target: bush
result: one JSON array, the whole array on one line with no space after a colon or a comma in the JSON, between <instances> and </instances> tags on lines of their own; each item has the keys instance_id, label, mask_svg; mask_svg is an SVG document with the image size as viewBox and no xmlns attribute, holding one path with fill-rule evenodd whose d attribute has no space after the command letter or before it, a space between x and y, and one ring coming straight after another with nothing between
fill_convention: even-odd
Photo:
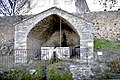
<instances>
[{"instance_id":1,"label":"bush","mask_svg":"<svg viewBox=\"0 0 120 80\"><path fill-rule=\"evenodd\" d=\"M105 70L103 74L103 78L106 79L120 79L120 58L118 59L117 59L107 63L107 64L109 68L110 69Z\"/></svg>"},{"instance_id":2,"label":"bush","mask_svg":"<svg viewBox=\"0 0 120 80\"><path fill-rule=\"evenodd\" d=\"M36 66L32 66L26 67L22 66L24 67L15 67L9 71L5 72L2 74L0 74L0 78L3 78L0 80L44 80L45 76L49 79L52 80L72 80L72 75L69 70L69 68L65 65L61 65L60 62L57 62L52 64L51 61L52 60L46 60L40 63ZM34 74L30 74L29 72L29 68L30 70L31 68L36 69L36 72ZM47 72L47 75L43 74L46 72Z\"/></svg>"},{"instance_id":3,"label":"bush","mask_svg":"<svg viewBox=\"0 0 120 80\"><path fill-rule=\"evenodd\" d=\"M63 65L60 65L59 63L55 63L50 65L47 67L47 78L51 80L72 80L72 75L69 71L67 67Z\"/></svg>"},{"instance_id":4,"label":"bush","mask_svg":"<svg viewBox=\"0 0 120 80\"><path fill-rule=\"evenodd\" d=\"M44 70L43 66L39 66L41 65L37 66L37 75L36 76L37 80L41 80L45 77L44 76L43 72L44 74ZM35 78L34 80L36 80Z\"/></svg>"},{"instance_id":5,"label":"bush","mask_svg":"<svg viewBox=\"0 0 120 80\"><path fill-rule=\"evenodd\" d=\"M31 75L28 70L29 70L29 68L25 68L21 67L23 68L19 67L21 68L16 67L10 70L11 71L6 71L1 74L0 75L1 80L20 80L18 79L23 80L42 80L44 76L43 71L43 67L41 66L37 66L36 69L36 73Z\"/></svg>"}]
</instances>

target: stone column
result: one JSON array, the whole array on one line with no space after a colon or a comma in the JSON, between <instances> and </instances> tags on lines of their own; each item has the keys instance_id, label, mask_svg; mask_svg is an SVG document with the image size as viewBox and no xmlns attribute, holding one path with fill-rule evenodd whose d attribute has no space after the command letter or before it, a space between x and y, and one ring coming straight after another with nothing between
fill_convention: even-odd
<instances>
[{"instance_id":1,"label":"stone column","mask_svg":"<svg viewBox=\"0 0 120 80\"><path fill-rule=\"evenodd\" d=\"M82 62L87 62L85 61L89 62L93 61L94 57L93 56L93 44L94 46L93 41L94 41L93 36L94 38L93 33L93 29L92 29L90 24L86 24L84 29L83 30L81 34L80 41L80 58Z\"/></svg>"},{"instance_id":2,"label":"stone column","mask_svg":"<svg viewBox=\"0 0 120 80\"><path fill-rule=\"evenodd\" d=\"M15 63L26 63L27 61L27 46L26 37L27 39L26 35L26 31L24 26L16 26L15 29L15 35L14 33L15 37L14 36L15 40L15 46L14 44L15 53L14 58L15 56L14 60L15 58Z\"/></svg>"}]
</instances>

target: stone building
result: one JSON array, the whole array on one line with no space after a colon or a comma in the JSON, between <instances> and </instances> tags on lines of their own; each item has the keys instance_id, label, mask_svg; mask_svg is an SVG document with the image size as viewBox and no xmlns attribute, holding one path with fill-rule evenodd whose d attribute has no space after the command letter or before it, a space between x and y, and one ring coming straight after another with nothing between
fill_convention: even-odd
<instances>
[{"instance_id":1,"label":"stone building","mask_svg":"<svg viewBox=\"0 0 120 80\"><path fill-rule=\"evenodd\" d=\"M86 60L86 58L93 59L93 29L92 27L93 23L87 20L82 18L75 15L76 14L84 13L89 11L89 9L86 2L83 0L40 0L38 3L38 0L36 0L36 5L31 12L37 14L19 23L15 24L15 34L14 38L15 42L14 46L15 52L15 62L18 63L24 63L32 57L32 54L36 54L37 57L39 53L41 55L40 58L42 59L46 59L47 56L49 60L53 53L53 51L55 51L59 58L62 59L69 59L74 56L78 56L79 59ZM87 58L86 56L87 54Z\"/></svg>"},{"instance_id":2,"label":"stone building","mask_svg":"<svg viewBox=\"0 0 120 80\"><path fill-rule=\"evenodd\" d=\"M78 60L79 58L83 61L87 59L91 60L92 58L93 60L93 41L94 36L97 38L106 39L115 41L120 40L120 26L119 28L120 22L120 15L118 11L104 12L89 12L89 8L87 6L86 2L83 0L41 0L38 2L37 1L33 3L37 3L33 10L30 11L30 13L25 13L29 15L20 17L4 17L0 18L1 23L0 24L0 46L5 44L6 45L14 45L9 47L13 48L14 47L15 58L15 62L18 63L25 63L33 57L35 57L39 58L39 53L41 59L46 59L46 58L50 59L54 50L56 52L59 58L64 59L74 58L74 56L79 56ZM67 54L62 55L61 52ZM29 14L37 14L35 15L31 15ZM51 55L46 55L46 54L50 54ZM35 56L32 55L35 54ZM31 4L32 6L32 1Z\"/></svg>"}]
</instances>

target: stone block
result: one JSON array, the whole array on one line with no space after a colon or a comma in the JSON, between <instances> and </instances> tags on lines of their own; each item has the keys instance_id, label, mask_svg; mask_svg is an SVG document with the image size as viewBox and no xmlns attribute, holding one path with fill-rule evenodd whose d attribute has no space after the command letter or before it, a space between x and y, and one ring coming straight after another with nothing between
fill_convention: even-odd
<instances>
[{"instance_id":1,"label":"stone block","mask_svg":"<svg viewBox=\"0 0 120 80\"><path fill-rule=\"evenodd\" d=\"M41 47L41 59L44 60L50 60L54 51L54 47Z\"/></svg>"},{"instance_id":2,"label":"stone block","mask_svg":"<svg viewBox=\"0 0 120 80\"><path fill-rule=\"evenodd\" d=\"M97 55L102 55L104 53L100 52L97 52Z\"/></svg>"},{"instance_id":3,"label":"stone block","mask_svg":"<svg viewBox=\"0 0 120 80\"><path fill-rule=\"evenodd\" d=\"M93 42L88 42L88 47L93 47L94 46Z\"/></svg>"},{"instance_id":4,"label":"stone block","mask_svg":"<svg viewBox=\"0 0 120 80\"><path fill-rule=\"evenodd\" d=\"M15 63L27 63L27 52L22 50L17 50L19 51L15 51L15 56L14 54L15 59Z\"/></svg>"},{"instance_id":5,"label":"stone block","mask_svg":"<svg viewBox=\"0 0 120 80\"><path fill-rule=\"evenodd\" d=\"M51 47L41 47L41 59L44 60L48 60L52 58L53 54L53 52L56 52L56 56L57 55L59 59L65 60L70 58L70 56L69 47L55 47L57 48Z\"/></svg>"},{"instance_id":6,"label":"stone block","mask_svg":"<svg viewBox=\"0 0 120 80\"><path fill-rule=\"evenodd\" d=\"M56 53L58 54L58 58L65 60L70 58L70 52L69 47L56 47Z\"/></svg>"}]
</instances>

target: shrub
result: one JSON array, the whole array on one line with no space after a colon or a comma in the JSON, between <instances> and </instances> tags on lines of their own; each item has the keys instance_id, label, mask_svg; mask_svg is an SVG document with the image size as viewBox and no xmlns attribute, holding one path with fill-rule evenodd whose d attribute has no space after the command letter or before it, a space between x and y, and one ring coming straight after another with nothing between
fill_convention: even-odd
<instances>
[{"instance_id":1,"label":"shrub","mask_svg":"<svg viewBox=\"0 0 120 80\"><path fill-rule=\"evenodd\" d=\"M47 78L51 80L72 80L72 75L69 71L67 67L63 65L60 65L59 63L55 63L50 65L47 67Z\"/></svg>"}]
</instances>

